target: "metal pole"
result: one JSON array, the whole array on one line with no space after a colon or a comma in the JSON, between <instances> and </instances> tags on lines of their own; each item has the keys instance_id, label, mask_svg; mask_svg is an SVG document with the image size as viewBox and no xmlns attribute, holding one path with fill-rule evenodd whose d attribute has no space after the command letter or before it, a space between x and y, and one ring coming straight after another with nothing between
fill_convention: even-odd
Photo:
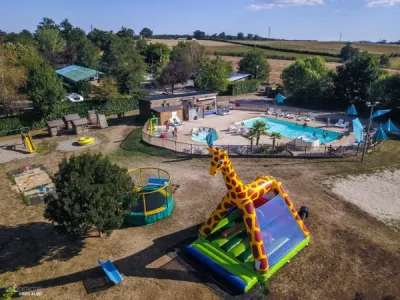
<instances>
[{"instance_id":1,"label":"metal pole","mask_svg":"<svg viewBox=\"0 0 400 300\"><path fill-rule=\"evenodd\" d=\"M365 158L366 150L367 150L367 146L369 139L370 128L372 121L372 119L373 109L375 105L373 104L371 104L371 108L369 120L367 131L367 134L364 142L364 146L363 150L362 157L361 161L364 162Z\"/></svg>"}]
</instances>

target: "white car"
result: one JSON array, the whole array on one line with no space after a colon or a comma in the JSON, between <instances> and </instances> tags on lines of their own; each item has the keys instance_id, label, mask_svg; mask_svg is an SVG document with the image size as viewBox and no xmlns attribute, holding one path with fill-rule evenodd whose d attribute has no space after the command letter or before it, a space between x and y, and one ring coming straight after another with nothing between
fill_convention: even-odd
<instances>
[{"instance_id":1,"label":"white car","mask_svg":"<svg viewBox=\"0 0 400 300\"><path fill-rule=\"evenodd\" d=\"M80 95L76 93L71 93L67 95L66 100L66 101L73 102L80 102L84 101L84 100L83 96Z\"/></svg>"}]
</instances>

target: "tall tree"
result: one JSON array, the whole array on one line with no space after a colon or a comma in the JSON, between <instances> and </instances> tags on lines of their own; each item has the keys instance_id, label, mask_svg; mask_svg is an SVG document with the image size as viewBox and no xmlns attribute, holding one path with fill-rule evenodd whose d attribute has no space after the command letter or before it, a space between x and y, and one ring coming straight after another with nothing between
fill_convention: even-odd
<instances>
[{"instance_id":1,"label":"tall tree","mask_svg":"<svg viewBox=\"0 0 400 300\"><path fill-rule=\"evenodd\" d=\"M359 54L359 49L357 48L352 47L350 42L349 42L341 49L340 53L340 57L345 60L348 60L355 56Z\"/></svg>"},{"instance_id":2,"label":"tall tree","mask_svg":"<svg viewBox=\"0 0 400 300\"><path fill-rule=\"evenodd\" d=\"M209 60L203 63L201 70L200 75L196 78L195 83L198 87L205 90L218 91L224 91L227 89L229 73L232 71L232 66L230 62L223 61L220 57L215 58L217 59Z\"/></svg>"},{"instance_id":3,"label":"tall tree","mask_svg":"<svg viewBox=\"0 0 400 300\"><path fill-rule=\"evenodd\" d=\"M390 66L390 59L388 55L382 54L379 58L379 63L380 67L385 68L389 68Z\"/></svg>"},{"instance_id":4,"label":"tall tree","mask_svg":"<svg viewBox=\"0 0 400 300\"><path fill-rule=\"evenodd\" d=\"M63 52L66 45L66 42L61 35L58 29L52 28L44 28L39 30L38 29L36 37L38 42L39 48L42 52L46 52L51 54Z\"/></svg>"},{"instance_id":5,"label":"tall tree","mask_svg":"<svg viewBox=\"0 0 400 300\"><path fill-rule=\"evenodd\" d=\"M121 94L118 91L118 87L115 78L108 76L107 76L102 79L101 84L100 86L95 89L95 97L100 100L107 100L121 98Z\"/></svg>"},{"instance_id":6,"label":"tall tree","mask_svg":"<svg viewBox=\"0 0 400 300\"><path fill-rule=\"evenodd\" d=\"M112 34L113 36L112 31L105 31L95 28L90 32L89 32L87 36L89 40L90 40L102 50L106 50L109 45L109 44Z\"/></svg>"},{"instance_id":7,"label":"tall tree","mask_svg":"<svg viewBox=\"0 0 400 300\"><path fill-rule=\"evenodd\" d=\"M124 219L124 212L132 202L135 197L132 191L132 178L127 174L127 170L111 163L108 159L100 154L95 154L88 153L78 156L72 156L68 161L65 157L59 165L59 170L55 177L56 194L52 193L48 194L45 199L45 217L55 223L62 233L80 235L86 234L92 227L96 228L101 236L104 232L119 228L122 224Z\"/></svg>"},{"instance_id":8,"label":"tall tree","mask_svg":"<svg viewBox=\"0 0 400 300\"><path fill-rule=\"evenodd\" d=\"M266 122L258 120L255 120L253 124L251 128L251 129L253 133L256 138L256 146L260 145L259 144L259 141L262 135L266 135L268 134L266 130L267 130L266 127L267 126Z\"/></svg>"},{"instance_id":9,"label":"tall tree","mask_svg":"<svg viewBox=\"0 0 400 300\"><path fill-rule=\"evenodd\" d=\"M38 66L43 62L43 58L39 55L37 48L33 45L23 45L19 43L14 43L8 42L7 44L6 42L6 47L11 50L18 59L21 64L22 65L28 70L30 70Z\"/></svg>"},{"instance_id":10,"label":"tall tree","mask_svg":"<svg viewBox=\"0 0 400 300\"><path fill-rule=\"evenodd\" d=\"M26 79L26 72L24 67L19 64L18 58L14 55L13 51L0 44L0 103L5 109L7 114L12 112L12 103L19 99L19 89L25 85Z\"/></svg>"},{"instance_id":11,"label":"tall tree","mask_svg":"<svg viewBox=\"0 0 400 300\"><path fill-rule=\"evenodd\" d=\"M380 103L381 106L386 108L397 109L398 113L400 109L400 74L396 74L391 76L385 77L374 82L372 84L369 91L369 101L374 102L376 101Z\"/></svg>"},{"instance_id":12,"label":"tall tree","mask_svg":"<svg viewBox=\"0 0 400 300\"><path fill-rule=\"evenodd\" d=\"M202 45L195 41L187 42L182 41L177 44L172 50L170 56L170 61L179 61L183 62L191 73L198 73L203 63L207 58L208 52L204 45Z\"/></svg>"},{"instance_id":13,"label":"tall tree","mask_svg":"<svg viewBox=\"0 0 400 300\"><path fill-rule=\"evenodd\" d=\"M249 40L252 40L254 36L253 34L249 33L248 33L246 38Z\"/></svg>"},{"instance_id":14,"label":"tall tree","mask_svg":"<svg viewBox=\"0 0 400 300\"><path fill-rule=\"evenodd\" d=\"M257 48L253 48L245 54L245 55L239 62L239 72L251 74L254 79L260 79L268 82L270 71L270 66L268 62L265 58L265 54L263 50Z\"/></svg>"},{"instance_id":15,"label":"tall tree","mask_svg":"<svg viewBox=\"0 0 400 300\"><path fill-rule=\"evenodd\" d=\"M146 49L144 53L146 63L148 64L150 73L152 74L154 78L157 78L161 73L161 72L168 63L171 51L169 47L166 44L162 43L152 43L148 45L147 45Z\"/></svg>"},{"instance_id":16,"label":"tall tree","mask_svg":"<svg viewBox=\"0 0 400 300\"><path fill-rule=\"evenodd\" d=\"M179 83L184 84L189 78L189 73L184 63L180 62L175 62L173 61L168 63L164 69L163 69L159 79L159 82L164 85L171 85L171 92L173 95L174 91L174 86Z\"/></svg>"},{"instance_id":17,"label":"tall tree","mask_svg":"<svg viewBox=\"0 0 400 300\"><path fill-rule=\"evenodd\" d=\"M144 27L146 28L143 28L140 32L140 36L141 34L142 38L151 38L153 35L153 31L148 28Z\"/></svg>"},{"instance_id":18,"label":"tall tree","mask_svg":"<svg viewBox=\"0 0 400 300\"><path fill-rule=\"evenodd\" d=\"M222 39L225 39L226 37L226 36L225 32L220 32L222 33L218 34L218 37Z\"/></svg>"},{"instance_id":19,"label":"tall tree","mask_svg":"<svg viewBox=\"0 0 400 300\"><path fill-rule=\"evenodd\" d=\"M240 31L237 35L237 39L242 40L244 39L244 34L241 32Z\"/></svg>"},{"instance_id":20,"label":"tall tree","mask_svg":"<svg viewBox=\"0 0 400 300\"><path fill-rule=\"evenodd\" d=\"M69 21L68 19L63 19L65 20L61 21L59 27L61 34L66 41L69 42L70 38L70 35L73 28L73 26Z\"/></svg>"},{"instance_id":21,"label":"tall tree","mask_svg":"<svg viewBox=\"0 0 400 300\"><path fill-rule=\"evenodd\" d=\"M117 80L119 92L123 94L131 93L142 85L146 71L146 65L143 58L140 54L136 47L135 41L130 38L120 38L116 36L111 36L109 47L107 48L102 57L102 63L106 72L110 75L115 76L116 80Z\"/></svg>"},{"instance_id":22,"label":"tall tree","mask_svg":"<svg viewBox=\"0 0 400 300\"><path fill-rule=\"evenodd\" d=\"M28 88L28 95L34 106L44 117L47 117L54 109L55 104L64 100L66 95L66 92L63 87L62 80L58 78L52 67L46 63L44 63L39 66L33 69L29 72L28 80L27 84Z\"/></svg>"},{"instance_id":23,"label":"tall tree","mask_svg":"<svg viewBox=\"0 0 400 300\"><path fill-rule=\"evenodd\" d=\"M134 30L129 28L124 27L122 26L120 30L116 33L117 36L121 38L133 38L135 34Z\"/></svg>"},{"instance_id":24,"label":"tall tree","mask_svg":"<svg viewBox=\"0 0 400 300\"><path fill-rule=\"evenodd\" d=\"M305 59L299 59L287 68L283 70L282 75L283 82L290 101L296 105L320 108L332 108L333 103L328 101L331 97L333 85L332 80L332 74L329 70L324 60L320 57L310 57Z\"/></svg>"},{"instance_id":25,"label":"tall tree","mask_svg":"<svg viewBox=\"0 0 400 300\"><path fill-rule=\"evenodd\" d=\"M78 54L76 63L81 66L97 70L99 65L100 55L100 49L88 39L84 38L77 44Z\"/></svg>"},{"instance_id":26,"label":"tall tree","mask_svg":"<svg viewBox=\"0 0 400 300\"><path fill-rule=\"evenodd\" d=\"M204 39L206 36L205 32L198 30L197 30L193 32L193 37L197 39Z\"/></svg>"},{"instance_id":27,"label":"tall tree","mask_svg":"<svg viewBox=\"0 0 400 300\"><path fill-rule=\"evenodd\" d=\"M46 29L58 29L58 27L56 23L51 18L45 17L44 17L41 22L40 21L37 27L37 30L48 28Z\"/></svg>"},{"instance_id":28,"label":"tall tree","mask_svg":"<svg viewBox=\"0 0 400 300\"><path fill-rule=\"evenodd\" d=\"M337 67L337 74L334 80L334 92L337 102L338 108L345 108L351 103L364 103L368 98L368 92L371 84L383 74L382 69L380 69L378 59L374 56L366 52L362 52L361 54L355 56L348 60L342 65Z\"/></svg>"}]
</instances>

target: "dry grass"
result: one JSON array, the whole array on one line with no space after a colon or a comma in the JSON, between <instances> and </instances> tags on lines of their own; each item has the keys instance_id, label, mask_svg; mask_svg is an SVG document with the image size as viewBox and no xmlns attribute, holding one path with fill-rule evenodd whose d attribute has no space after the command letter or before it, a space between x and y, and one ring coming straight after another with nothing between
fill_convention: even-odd
<instances>
[{"instance_id":1,"label":"dry grass","mask_svg":"<svg viewBox=\"0 0 400 300\"><path fill-rule=\"evenodd\" d=\"M182 185L175 195L175 210L170 218L146 227L128 228L117 230L108 238L87 238L81 241L71 241L53 231L51 225L43 217L43 205L26 208L10 187L6 172L24 164L43 163L49 171L53 173L64 154L54 152L50 154L0 165L0 206L0 250L0 278L6 286L13 284L44 287L43 299L218 299L210 289L183 268L158 268L159 262L165 258L164 253L171 246L196 233L195 225L202 223L220 200L225 188L221 176L213 177L208 176L209 159L176 160L145 156L112 156L113 160L120 165L128 168L147 165L160 167L169 171L174 183ZM400 267L400 233L380 222L331 192L324 184L332 176L374 171L378 168L399 167L398 159L399 151L398 142L389 141L377 152L369 156L363 165L357 159L334 160L233 159L233 164L243 181L249 182L259 174L268 174L282 180L296 206L307 205L310 209L310 218L306 221L311 233L311 243L275 275L270 281L272 299L379 299L400 294L400 279L397 274ZM99 273L96 260L109 258L114 261L124 277L124 282L106 291L87 296L81 281ZM109 144L95 147L92 151L106 151L111 154L119 147L117 141L134 126L110 127L104 132L109 138Z\"/></svg>"},{"instance_id":2,"label":"dry grass","mask_svg":"<svg viewBox=\"0 0 400 300\"><path fill-rule=\"evenodd\" d=\"M184 41L186 40L163 39L151 39L147 41L151 42L149 43L154 43L158 42L159 43L163 43L171 47L176 46L179 42ZM208 40L195 40L202 45L209 47L215 47L226 46L227 44L228 43L223 42Z\"/></svg>"},{"instance_id":3,"label":"dry grass","mask_svg":"<svg viewBox=\"0 0 400 300\"><path fill-rule=\"evenodd\" d=\"M286 49L301 50L305 50L327 52L334 54L338 54L341 48L345 46L345 42L328 42L306 41L242 41L245 43L253 44L266 45L274 47ZM381 54L400 53L400 45L369 44L357 43L353 43L353 46L363 51L366 51L377 54Z\"/></svg>"}]
</instances>

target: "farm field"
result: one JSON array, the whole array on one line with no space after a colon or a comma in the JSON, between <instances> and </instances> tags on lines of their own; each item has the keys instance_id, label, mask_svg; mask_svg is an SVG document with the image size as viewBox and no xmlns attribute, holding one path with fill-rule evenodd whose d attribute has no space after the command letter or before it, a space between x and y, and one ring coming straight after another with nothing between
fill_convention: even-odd
<instances>
[{"instance_id":1,"label":"farm field","mask_svg":"<svg viewBox=\"0 0 400 300\"><path fill-rule=\"evenodd\" d=\"M334 54L339 54L341 48L345 46L345 42L328 42L306 41L240 41L244 43L263 45L284 49L303 50L315 51L328 52ZM375 44L353 43L352 45L356 48L358 48L363 51L367 51L371 53L377 54L381 54L400 53L400 45L382 44Z\"/></svg>"}]
</instances>

